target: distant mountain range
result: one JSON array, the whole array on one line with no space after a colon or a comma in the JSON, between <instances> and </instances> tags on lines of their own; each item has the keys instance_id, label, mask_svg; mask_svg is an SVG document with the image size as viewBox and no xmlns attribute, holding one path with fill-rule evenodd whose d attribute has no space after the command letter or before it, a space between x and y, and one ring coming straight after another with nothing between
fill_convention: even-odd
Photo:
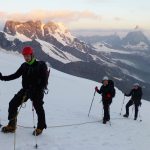
<instances>
[{"instance_id":1,"label":"distant mountain range","mask_svg":"<svg viewBox=\"0 0 150 150\"><path fill-rule=\"evenodd\" d=\"M7 21L5 25L4 29L0 34L0 47L8 51L16 51L21 52L23 47L29 45L33 47L35 51L35 54L38 59L42 59L49 62L54 68L64 72L78 76L83 77L97 81L100 81L104 75L108 75L111 79L115 80L116 86L123 91L125 91L131 87L133 83L138 82L145 87L144 90L145 93L144 98L149 99L150 97L149 93L148 88L150 88L150 71L148 68L150 64L150 43L146 36L140 31L134 31L127 34L127 36L122 39L118 35L104 36L80 37L74 37L63 24L59 23L51 22L44 24L40 21L31 21L23 22Z\"/></svg>"},{"instance_id":2,"label":"distant mountain range","mask_svg":"<svg viewBox=\"0 0 150 150\"><path fill-rule=\"evenodd\" d=\"M115 49L116 49L120 48L118 49L133 50L144 50L142 49L149 51L150 47L150 42L146 36L145 36L143 32L139 30L135 30L130 32L123 38L122 39L117 35L116 34L107 36L89 36L91 37L83 36L82 36L77 37L81 40L85 41L90 44L93 45L97 43L101 43L107 46L108 47Z\"/></svg>"}]
</instances>

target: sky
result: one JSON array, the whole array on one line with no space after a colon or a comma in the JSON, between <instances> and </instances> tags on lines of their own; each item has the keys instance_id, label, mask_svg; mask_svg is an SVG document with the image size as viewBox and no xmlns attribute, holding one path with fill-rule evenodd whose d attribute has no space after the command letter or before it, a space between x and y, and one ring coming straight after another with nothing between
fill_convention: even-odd
<instances>
[{"instance_id":1,"label":"sky","mask_svg":"<svg viewBox=\"0 0 150 150\"><path fill-rule=\"evenodd\" d=\"M41 20L44 22L52 21L64 23L68 28L73 29L132 29L138 26L143 29L150 29L150 10L149 8L150 4L150 0L73 0L18 0L0 0L0 21L2 25L7 20L15 20L19 21L34 20Z\"/></svg>"}]
</instances>

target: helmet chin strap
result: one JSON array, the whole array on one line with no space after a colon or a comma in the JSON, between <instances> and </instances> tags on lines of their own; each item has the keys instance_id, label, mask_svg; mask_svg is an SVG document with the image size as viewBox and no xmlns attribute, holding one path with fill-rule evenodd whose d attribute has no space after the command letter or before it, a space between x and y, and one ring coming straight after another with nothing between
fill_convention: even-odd
<instances>
[{"instance_id":1,"label":"helmet chin strap","mask_svg":"<svg viewBox=\"0 0 150 150\"><path fill-rule=\"evenodd\" d=\"M31 56L31 61L34 57L35 58L33 53Z\"/></svg>"},{"instance_id":2,"label":"helmet chin strap","mask_svg":"<svg viewBox=\"0 0 150 150\"><path fill-rule=\"evenodd\" d=\"M31 55L31 61L27 62L29 65L32 65L35 61L36 60L33 55L32 57Z\"/></svg>"}]
</instances>

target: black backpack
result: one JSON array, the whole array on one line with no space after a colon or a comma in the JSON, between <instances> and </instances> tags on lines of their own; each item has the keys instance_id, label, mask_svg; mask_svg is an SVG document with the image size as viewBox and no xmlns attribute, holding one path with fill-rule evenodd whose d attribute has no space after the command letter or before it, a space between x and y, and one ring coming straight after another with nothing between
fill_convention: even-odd
<instances>
[{"instance_id":1,"label":"black backpack","mask_svg":"<svg viewBox=\"0 0 150 150\"><path fill-rule=\"evenodd\" d=\"M114 85L114 81L110 80L109 79L108 84L112 90L112 97L115 97L116 91Z\"/></svg>"},{"instance_id":2,"label":"black backpack","mask_svg":"<svg viewBox=\"0 0 150 150\"><path fill-rule=\"evenodd\" d=\"M48 68L47 64L43 61L38 61L39 65L38 66L39 73L41 69L42 70L43 78L43 83L41 83L45 85L43 85L44 87L45 94L48 94L48 86L47 88L48 84L48 80L50 75L50 68Z\"/></svg>"}]
</instances>

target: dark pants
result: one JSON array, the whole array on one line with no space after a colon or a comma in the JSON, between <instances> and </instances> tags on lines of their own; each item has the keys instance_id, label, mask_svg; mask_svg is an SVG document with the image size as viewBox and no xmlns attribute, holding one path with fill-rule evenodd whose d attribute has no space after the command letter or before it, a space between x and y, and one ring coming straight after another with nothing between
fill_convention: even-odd
<instances>
[{"instance_id":1,"label":"dark pants","mask_svg":"<svg viewBox=\"0 0 150 150\"><path fill-rule=\"evenodd\" d=\"M138 115L138 108L140 104L139 103L135 103L132 101L134 100L130 100L126 105L126 113L129 117L129 107L133 105L134 104L135 108L135 114L134 118L136 119Z\"/></svg>"},{"instance_id":2,"label":"dark pants","mask_svg":"<svg viewBox=\"0 0 150 150\"><path fill-rule=\"evenodd\" d=\"M104 114L104 118L103 119L107 121L108 120L110 120L110 110L109 112L110 108L110 104L112 103L112 100L102 100L103 104Z\"/></svg>"},{"instance_id":3,"label":"dark pants","mask_svg":"<svg viewBox=\"0 0 150 150\"><path fill-rule=\"evenodd\" d=\"M18 108L22 103L27 101L30 98L33 104L33 106L36 112L38 119L38 121L37 128L42 129L46 128L45 113L43 106L44 102L43 101L44 94L42 90L32 91L31 90L31 94L28 94L24 91L26 90L21 89L13 98L10 102L9 105L8 114L9 112L8 116L9 124L14 124L16 122L15 119L17 115ZM24 102L23 99L24 95L25 97Z\"/></svg>"}]
</instances>

